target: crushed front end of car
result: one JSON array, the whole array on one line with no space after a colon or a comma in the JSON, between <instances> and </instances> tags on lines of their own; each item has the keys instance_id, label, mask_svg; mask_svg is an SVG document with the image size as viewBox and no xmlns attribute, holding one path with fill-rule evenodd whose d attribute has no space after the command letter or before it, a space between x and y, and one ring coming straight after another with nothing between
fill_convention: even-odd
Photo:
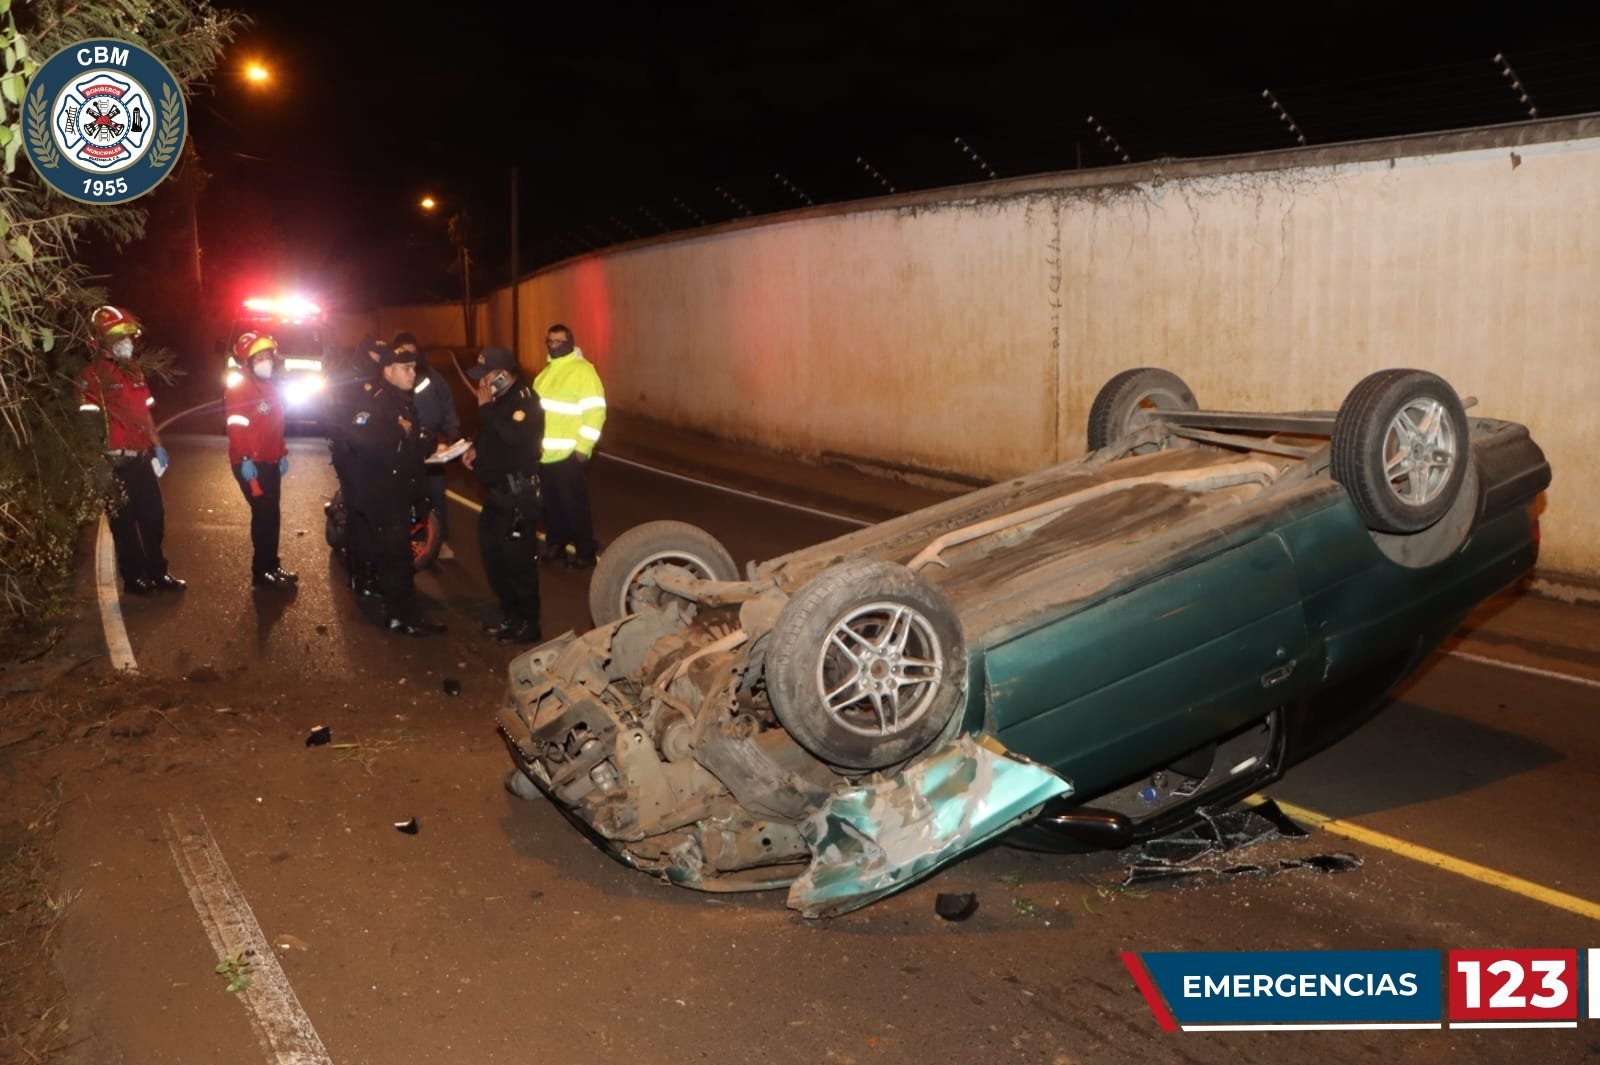
<instances>
[{"instance_id":1,"label":"crushed front end of car","mask_svg":"<svg viewBox=\"0 0 1600 1065\"><path fill-rule=\"evenodd\" d=\"M532 784L616 859L674 883L711 892L790 888L788 904L810 917L840 914L896 891L1035 813L1045 802L1072 790L1059 775L1007 751L993 739L949 733L916 757L877 773L843 771L814 757L791 737L776 718L765 690L763 660L770 623L787 598L775 586L685 579L674 590L698 596L689 610L680 596L579 636L568 633L515 659L498 725L516 764L512 790L533 798Z\"/></svg>"}]
</instances>

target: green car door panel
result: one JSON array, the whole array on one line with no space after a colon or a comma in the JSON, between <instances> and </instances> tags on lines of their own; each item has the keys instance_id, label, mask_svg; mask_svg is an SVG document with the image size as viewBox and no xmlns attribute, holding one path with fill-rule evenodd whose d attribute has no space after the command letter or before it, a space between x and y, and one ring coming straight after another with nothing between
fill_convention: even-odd
<instances>
[{"instance_id":1,"label":"green car door panel","mask_svg":"<svg viewBox=\"0 0 1600 1065\"><path fill-rule=\"evenodd\" d=\"M1267 534L988 649L986 673L994 728L1002 743L1054 768L1083 791L1109 785L1163 757L1174 757L1258 717L1294 693L1313 668L1293 561L1282 538Z\"/></svg>"}]
</instances>

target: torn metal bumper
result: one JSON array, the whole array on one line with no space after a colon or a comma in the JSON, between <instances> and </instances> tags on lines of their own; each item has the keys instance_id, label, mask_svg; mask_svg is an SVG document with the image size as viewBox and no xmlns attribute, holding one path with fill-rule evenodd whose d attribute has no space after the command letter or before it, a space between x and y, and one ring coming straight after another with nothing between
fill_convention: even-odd
<instances>
[{"instance_id":1,"label":"torn metal bumper","mask_svg":"<svg viewBox=\"0 0 1600 1065\"><path fill-rule=\"evenodd\" d=\"M863 786L839 787L803 824L802 833L812 853L812 864L790 887L787 904L809 917L831 916L849 912L910 885L956 857L1030 818L1047 800L1072 793L1072 784L1052 771L1013 753L986 733L961 738L891 777Z\"/></svg>"}]
</instances>

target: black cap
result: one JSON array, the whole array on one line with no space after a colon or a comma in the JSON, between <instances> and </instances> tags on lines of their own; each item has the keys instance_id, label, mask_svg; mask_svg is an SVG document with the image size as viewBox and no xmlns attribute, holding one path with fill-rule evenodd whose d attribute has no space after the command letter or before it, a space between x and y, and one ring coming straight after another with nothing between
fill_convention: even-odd
<instances>
[{"instance_id":1,"label":"black cap","mask_svg":"<svg viewBox=\"0 0 1600 1065\"><path fill-rule=\"evenodd\" d=\"M479 380L489 373L499 370L518 371L519 365L516 357L508 348L496 346L484 348L478 357L477 364L467 371L468 378L475 381Z\"/></svg>"},{"instance_id":2,"label":"black cap","mask_svg":"<svg viewBox=\"0 0 1600 1065\"><path fill-rule=\"evenodd\" d=\"M398 351L380 342L374 348L378 353L378 364L383 367L398 364L415 364L417 360L417 353L409 351Z\"/></svg>"}]
</instances>

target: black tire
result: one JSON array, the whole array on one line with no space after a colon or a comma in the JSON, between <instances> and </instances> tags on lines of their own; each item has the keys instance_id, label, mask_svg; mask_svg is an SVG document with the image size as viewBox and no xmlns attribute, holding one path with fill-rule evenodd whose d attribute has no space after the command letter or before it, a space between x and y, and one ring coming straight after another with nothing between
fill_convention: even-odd
<instances>
[{"instance_id":1,"label":"black tire","mask_svg":"<svg viewBox=\"0 0 1600 1065\"><path fill-rule=\"evenodd\" d=\"M1197 410L1199 405L1192 391L1180 377L1164 369L1146 367L1127 370L1114 375L1100 390L1091 406L1087 434L1088 450L1098 450L1145 426L1148 422L1145 412L1151 408L1173 410Z\"/></svg>"},{"instance_id":2,"label":"black tire","mask_svg":"<svg viewBox=\"0 0 1600 1065\"><path fill-rule=\"evenodd\" d=\"M329 547L337 551L343 551L346 545L346 533L347 511L340 491L336 490L332 497L324 506L325 520L325 538Z\"/></svg>"},{"instance_id":3,"label":"black tire","mask_svg":"<svg viewBox=\"0 0 1600 1065\"><path fill-rule=\"evenodd\" d=\"M1414 533L1432 526L1449 510L1459 494L1471 458L1470 429L1464 407L1452 386L1434 373L1409 369L1391 369L1370 374L1354 387L1339 408L1333 429L1330 465L1332 478L1344 487L1363 522L1375 532L1398 534Z\"/></svg>"},{"instance_id":4,"label":"black tire","mask_svg":"<svg viewBox=\"0 0 1600 1065\"><path fill-rule=\"evenodd\" d=\"M599 557L590 583L589 602L592 617L596 625L609 624L658 601L653 587L640 587L640 579L653 567L670 564L681 566L700 578L728 581L739 580L738 565L716 538L697 526L678 521L654 521L634 527L612 542Z\"/></svg>"},{"instance_id":5,"label":"black tire","mask_svg":"<svg viewBox=\"0 0 1600 1065\"><path fill-rule=\"evenodd\" d=\"M964 700L967 666L964 639L957 613L939 590L900 564L860 558L829 568L801 588L780 613L769 638L765 669L769 696L779 721L801 745L824 762L846 770L880 769L899 763L923 750L941 734ZM841 648L852 644L862 657L850 658ZM907 671L906 660L919 664ZM910 709L901 709L902 694Z\"/></svg>"}]
</instances>

